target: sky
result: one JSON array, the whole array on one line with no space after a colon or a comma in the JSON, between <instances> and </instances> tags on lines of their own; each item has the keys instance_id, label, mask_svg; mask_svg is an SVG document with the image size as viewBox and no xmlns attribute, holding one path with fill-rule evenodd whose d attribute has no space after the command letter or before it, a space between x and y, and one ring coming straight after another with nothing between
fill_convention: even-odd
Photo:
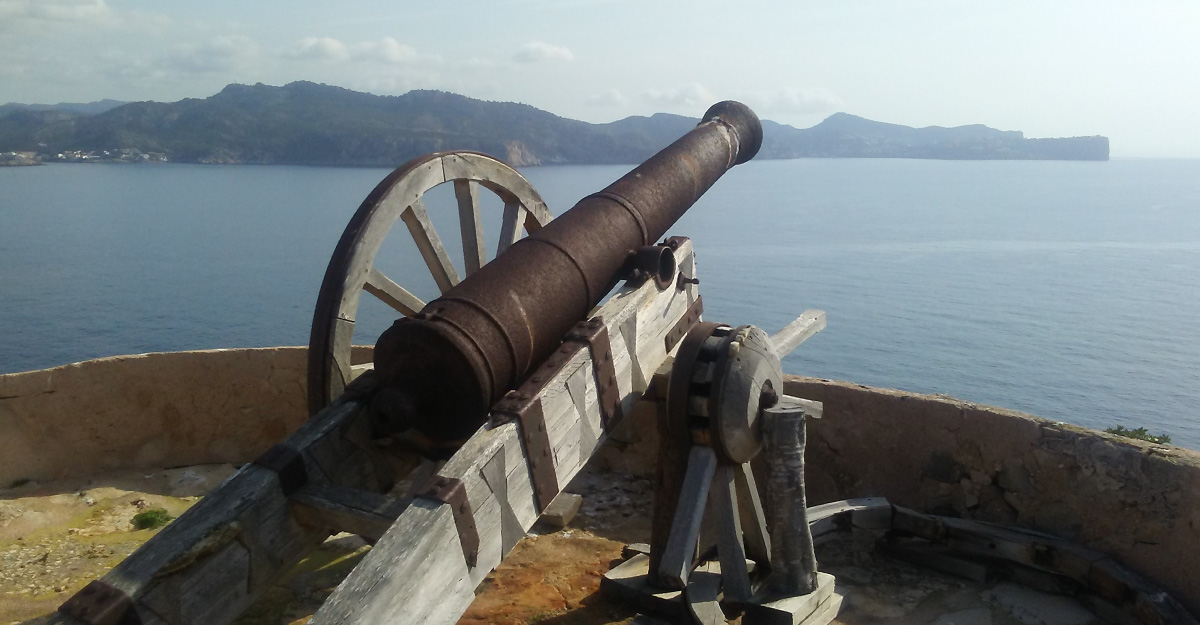
<instances>
[{"instance_id":1,"label":"sky","mask_svg":"<svg viewBox=\"0 0 1200 625\"><path fill-rule=\"evenodd\" d=\"M1200 157L1200 3L1196 0L957 0L729 1L699 0L457 0L437 2L398 0L210 0L187 2L155 0L0 0L0 102L45 103L94 101L99 99L172 101L208 97L231 83L280 85L301 79L384 95L398 95L413 89L439 89L487 100L523 102L568 118L600 123L660 111L699 117L711 103L729 98L743 101L764 118L808 128L836 111L911 126L983 124L1036 137L1108 135L1113 157Z\"/></svg>"}]
</instances>

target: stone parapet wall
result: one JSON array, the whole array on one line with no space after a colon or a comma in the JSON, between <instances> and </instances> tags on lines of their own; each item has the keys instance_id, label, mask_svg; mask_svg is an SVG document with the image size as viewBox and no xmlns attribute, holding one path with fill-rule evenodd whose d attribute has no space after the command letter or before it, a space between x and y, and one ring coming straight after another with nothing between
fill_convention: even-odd
<instances>
[{"instance_id":1,"label":"stone parapet wall","mask_svg":"<svg viewBox=\"0 0 1200 625\"><path fill-rule=\"evenodd\" d=\"M1195 613L1200 613L1200 453L1167 445L1150 444L1015 412L951 399L787 375L785 393L824 403L824 418L809 422L806 471L809 504L861 496L883 496L893 503L918 510L1042 530L1107 553L1168 589Z\"/></svg>"},{"instance_id":2,"label":"stone parapet wall","mask_svg":"<svg viewBox=\"0 0 1200 625\"><path fill-rule=\"evenodd\" d=\"M1040 529L1110 554L1169 589L1193 611L1200 614L1200 453L1117 437L1008 410L939 397L787 375L784 392L824 403L824 418L810 421L806 466L809 504L866 496L883 496L893 503L923 511ZM305 347L280 347L149 354L108 358L24 373L0 375L0 490L22 480L44 481L128 469L248 462L306 420ZM643 402L612 434L598 461L624 471L652 475L658 447L653 405ZM355 361L370 359L365 350L355 355Z\"/></svg>"},{"instance_id":3,"label":"stone parapet wall","mask_svg":"<svg viewBox=\"0 0 1200 625\"><path fill-rule=\"evenodd\" d=\"M244 463L285 437L306 419L306 347L282 347L161 353L104 358L42 370L0 375L0 489L23 480L46 481L123 469L158 468L211 463Z\"/></svg>"}]
</instances>

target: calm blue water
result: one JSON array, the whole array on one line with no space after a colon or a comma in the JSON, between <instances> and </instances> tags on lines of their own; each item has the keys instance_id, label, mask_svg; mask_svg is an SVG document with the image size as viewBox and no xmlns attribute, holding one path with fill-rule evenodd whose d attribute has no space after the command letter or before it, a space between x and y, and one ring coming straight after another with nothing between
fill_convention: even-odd
<instances>
[{"instance_id":1,"label":"calm blue water","mask_svg":"<svg viewBox=\"0 0 1200 625\"><path fill-rule=\"evenodd\" d=\"M753 162L728 173L674 230L696 240L707 318L775 330L808 307L827 310L830 326L784 361L789 372L954 396L1099 428L1121 424L1169 434L1177 444L1200 449L1200 183L1200 160L1121 160L1104 163L865 160L799 160ZM55 165L35 168L0 168L0 373L47 367L94 357L151 351L306 343L316 293L329 256L345 222L386 170L283 167ZM627 167L545 167L524 171L556 213L625 172ZM434 290L414 252L399 247L382 252L377 265L427 298ZM391 317L381 305L363 305L358 342L370 343ZM456 222L447 197L430 200L441 232L451 232Z\"/></svg>"}]
</instances>

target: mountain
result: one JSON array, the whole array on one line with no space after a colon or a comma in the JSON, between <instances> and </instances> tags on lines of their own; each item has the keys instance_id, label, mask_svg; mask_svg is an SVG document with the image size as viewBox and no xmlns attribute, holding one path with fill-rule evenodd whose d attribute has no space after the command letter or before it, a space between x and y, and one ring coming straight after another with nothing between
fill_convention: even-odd
<instances>
[{"instance_id":1,"label":"mountain","mask_svg":"<svg viewBox=\"0 0 1200 625\"><path fill-rule=\"evenodd\" d=\"M9 103L0 106L0 118L13 112L20 111L54 111L92 115L98 114L125 104L125 102L108 99L86 103L61 103L49 105L45 104L31 104Z\"/></svg>"},{"instance_id":2,"label":"mountain","mask_svg":"<svg viewBox=\"0 0 1200 625\"><path fill-rule=\"evenodd\" d=\"M1002 131L978 124L949 128L937 126L917 128L874 121L844 113L836 113L812 128L800 130L784 126L765 131L763 151L772 158L830 157L865 157L969 160L974 159L1045 159L1068 160L1108 160L1109 152L1108 138L1100 136L1057 139L1026 139L1021 131Z\"/></svg>"},{"instance_id":3,"label":"mountain","mask_svg":"<svg viewBox=\"0 0 1200 625\"><path fill-rule=\"evenodd\" d=\"M413 91L400 96L378 96L310 82L295 82L281 87L231 84L214 96L171 103L133 102L91 114L65 108L40 109L18 105L0 118L0 151L32 151L51 154L69 151L91 152L123 149L165 154L170 160L182 162L394 166L422 153L467 148L497 155L514 165L632 163L644 160L695 125L697 119L663 113L597 125L569 119L524 104L483 101L441 91ZM840 113L807 130L766 121L762 158L832 157L973 158L1067 158L1108 159L1107 139L1102 137L1063 139L1025 139L1020 132L1004 132L981 126L913 128L876 122Z\"/></svg>"}]
</instances>

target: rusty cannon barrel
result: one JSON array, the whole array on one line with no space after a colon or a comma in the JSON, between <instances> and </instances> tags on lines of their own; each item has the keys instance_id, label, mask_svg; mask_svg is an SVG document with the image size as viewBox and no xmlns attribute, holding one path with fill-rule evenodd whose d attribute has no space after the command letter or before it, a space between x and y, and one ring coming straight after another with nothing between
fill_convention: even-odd
<instances>
[{"instance_id":1,"label":"rusty cannon barrel","mask_svg":"<svg viewBox=\"0 0 1200 625\"><path fill-rule=\"evenodd\" d=\"M449 441L468 437L485 421L491 406L556 349L567 332L611 290L628 259L640 249L654 244L725 171L754 157L762 142L762 129L758 117L745 105L727 100L711 107L696 128L603 190L583 198L574 207L516 244L411 317L399 319L380 336L375 348L375 372L381 387L372 406L377 427L386 432L412 428L434 439Z\"/></svg>"}]
</instances>

